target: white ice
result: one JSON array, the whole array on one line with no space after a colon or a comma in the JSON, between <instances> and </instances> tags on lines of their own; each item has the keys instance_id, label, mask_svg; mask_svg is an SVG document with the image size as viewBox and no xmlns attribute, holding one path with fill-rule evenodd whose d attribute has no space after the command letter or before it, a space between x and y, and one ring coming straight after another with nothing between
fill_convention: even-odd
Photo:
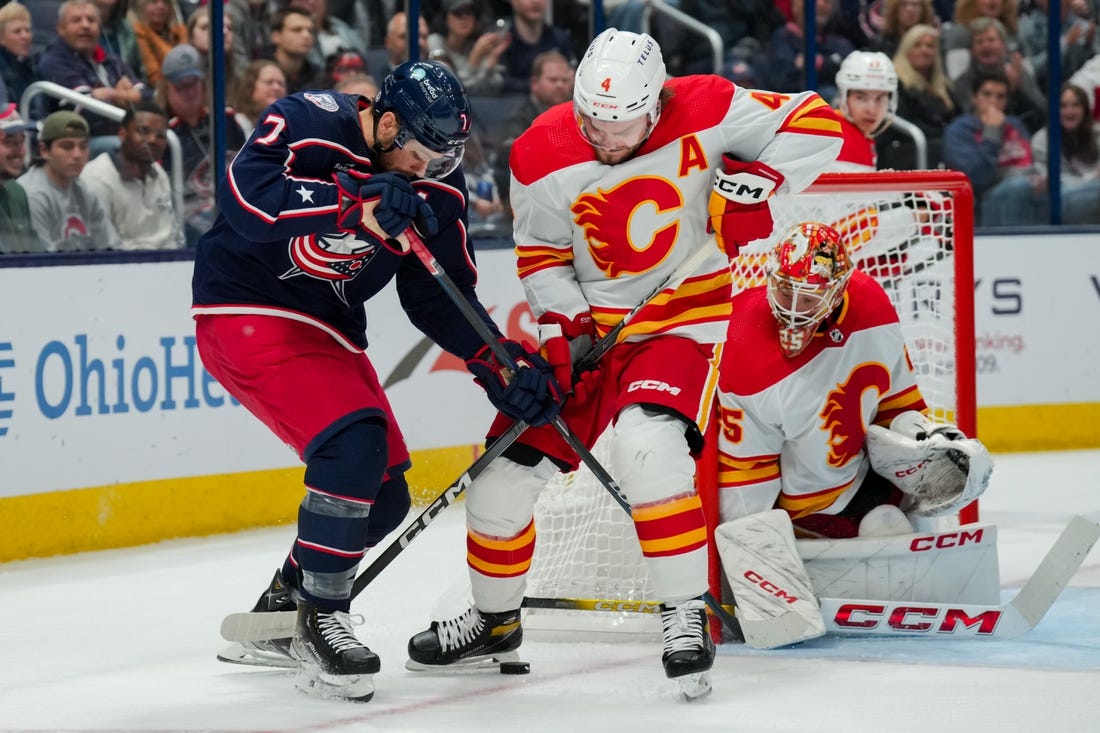
<instances>
[{"instance_id":1,"label":"white ice","mask_svg":"<svg viewBox=\"0 0 1100 733\"><path fill-rule=\"evenodd\" d=\"M200 539L176 540L146 547L0 564L0 731L422 731L583 732L600 730L673 731L854 731L943 733L953 731L1100 732L1100 550L1094 549L1068 588L1037 628L1015 641L821 639L793 649L763 652L723 645L713 671L714 694L693 704L682 701L661 671L658 642L555 642L528 638L521 655L533 665L530 676L430 676L403 670L407 637L424 628L441 592L465 572L461 504L448 510L355 601L353 609L367 618L359 633L383 658L374 700L364 705L310 699L294 689L290 673L231 666L214 660L223 645L217 630L224 613L249 609L287 549L293 530L288 527ZM1074 513L1100 521L1100 450L1056 453L999 455L991 487L982 500L982 519L998 524L1002 582L1008 598L1026 580Z\"/></svg>"}]
</instances>

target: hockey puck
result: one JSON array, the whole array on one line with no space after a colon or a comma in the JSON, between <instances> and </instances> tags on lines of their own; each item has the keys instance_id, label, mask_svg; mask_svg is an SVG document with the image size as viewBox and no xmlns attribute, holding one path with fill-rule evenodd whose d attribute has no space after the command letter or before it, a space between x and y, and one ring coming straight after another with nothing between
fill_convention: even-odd
<instances>
[{"instance_id":1,"label":"hockey puck","mask_svg":"<svg viewBox=\"0 0 1100 733\"><path fill-rule=\"evenodd\" d=\"M500 673L510 675L524 675L530 673L530 662L504 662L500 664Z\"/></svg>"}]
</instances>

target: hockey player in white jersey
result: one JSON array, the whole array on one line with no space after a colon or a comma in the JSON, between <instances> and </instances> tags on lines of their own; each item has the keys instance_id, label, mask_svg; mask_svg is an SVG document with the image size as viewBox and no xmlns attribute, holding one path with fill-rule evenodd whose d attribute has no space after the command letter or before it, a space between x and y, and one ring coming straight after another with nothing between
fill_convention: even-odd
<instances>
[{"instance_id":1,"label":"hockey player in white jersey","mask_svg":"<svg viewBox=\"0 0 1100 733\"><path fill-rule=\"evenodd\" d=\"M717 364L730 312L731 278L728 261L743 243L771 235L770 198L805 188L835 158L840 146L839 123L817 93L783 94L744 89L714 75L667 79L659 45L650 36L609 29L594 39L577 69L573 103L552 107L515 141L510 159L518 271L537 322L543 352L564 388L574 390L561 414L574 433L589 447L612 421L616 427L608 466L626 495L650 575L662 603L664 673L710 690L705 675L715 656L702 595L707 591L707 537L700 501L694 489L694 460L713 399ZM522 638L519 613L535 542L533 516L536 495L556 471L576 469L578 458L554 429L528 430L470 486L467 495L467 555L475 606L456 618L440 619L409 641L410 668L428 669L513 658ZM597 366L574 376L576 358L658 288L662 291L633 315L621 338ZM710 253L685 281L658 287L701 247ZM489 440L505 431L511 421L497 418Z\"/></svg>"},{"instance_id":2,"label":"hockey player in white jersey","mask_svg":"<svg viewBox=\"0 0 1100 733\"><path fill-rule=\"evenodd\" d=\"M789 563L774 557L777 567L801 566L792 537L850 538L912 533L910 517L950 515L975 499L985 490L993 465L987 449L953 425L932 423L915 377L896 312L881 285L852 266L837 230L813 222L795 225L780 240L766 263L767 282L737 294L720 372L719 397L721 420L719 451L720 525L717 542L724 565L739 562L726 554L748 522L735 523L743 518L764 516L788 529ZM739 575L725 567L727 578Z\"/></svg>"}]
</instances>

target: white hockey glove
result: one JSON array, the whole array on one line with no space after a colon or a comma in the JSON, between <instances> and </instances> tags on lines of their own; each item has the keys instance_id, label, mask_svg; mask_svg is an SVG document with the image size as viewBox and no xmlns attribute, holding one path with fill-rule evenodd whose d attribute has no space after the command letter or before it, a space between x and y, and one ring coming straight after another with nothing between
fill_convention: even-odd
<instances>
[{"instance_id":1,"label":"white hockey glove","mask_svg":"<svg viewBox=\"0 0 1100 733\"><path fill-rule=\"evenodd\" d=\"M919 412L909 411L893 419L890 429L872 425L867 432L866 445L872 468L909 497L912 503L906 512L920 516L936 516L953 513L980 496L987 487L992 470L992 457L979 440L967 438L955 425L935 423Z\"/></svg>"}]
</instances>

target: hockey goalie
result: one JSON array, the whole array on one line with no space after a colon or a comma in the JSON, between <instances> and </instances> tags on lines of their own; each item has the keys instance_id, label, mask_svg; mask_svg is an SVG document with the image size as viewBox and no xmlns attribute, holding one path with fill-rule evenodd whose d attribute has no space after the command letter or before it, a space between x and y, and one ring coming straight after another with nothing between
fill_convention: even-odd
<instances>
[{"instance_id":1,"label":"hockey goalie","mask_svg":"<svg viewBox=\"0 0 1100 733\"><path fill-rule=\"evenodd\" d=\"M989 481L993 461L984 446L952 425L933 423L917 383L897 315L881 284L853 267L839 231L824 224L811 222L794 225L766 257L766 283L737 294L720 371L719 524L716 533L717 548L750 645L769 648L819 636L826 632L816 598L822 591L848 598L914 599L987 601L998 592L995 529L985 524L985 542L936 541L959 528L937 534L928 518L949 517L981 495ZM916 535L932 538L922 554L911 551ZM938 556L961 549L970 551L966 561Z\"/></svg>"}]
</instances>

